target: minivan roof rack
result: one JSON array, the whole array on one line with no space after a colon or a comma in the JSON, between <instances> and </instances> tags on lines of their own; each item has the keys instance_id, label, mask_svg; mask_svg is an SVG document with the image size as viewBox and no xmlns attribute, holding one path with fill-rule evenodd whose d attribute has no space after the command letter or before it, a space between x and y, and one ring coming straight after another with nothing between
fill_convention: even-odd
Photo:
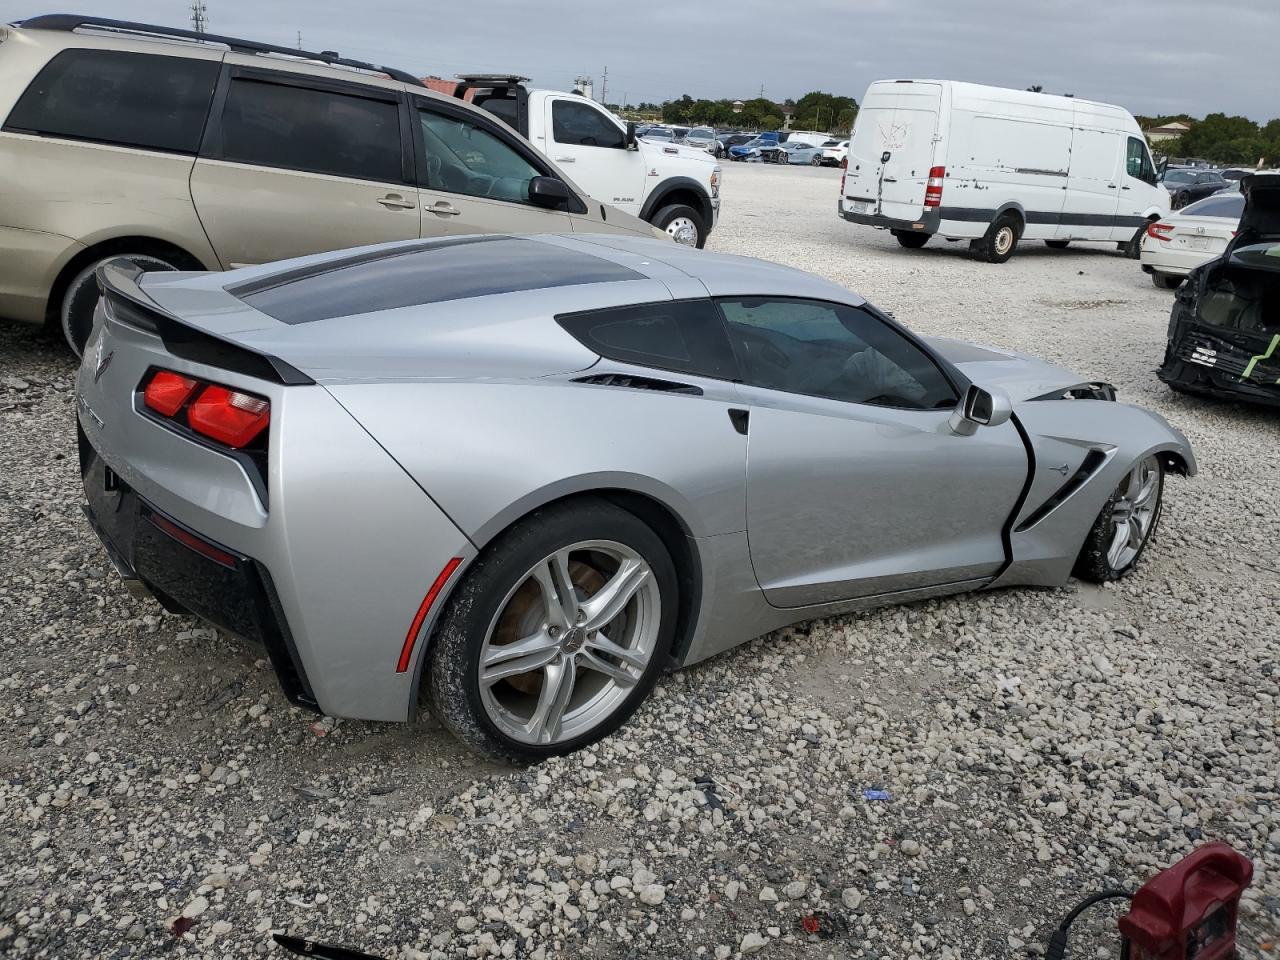
<instances>
[{"instance_id":1,"label":"minivan roof rack","mask_svg":"<svg viewBox=\"0 0 1280 960\"><path fill-rule=\"evenodd\" d=\"M166 37L174 37L223 45L237 52L278 54L301 60L315 61L331 65L385 74L395 80L417 86L425 86L420 79L405 71L343 57L333 51L315 52L190 30L136 22L69 14L51 14L29 18L16 24L24 29L35 29L70 32L82 27Z\"/></svg>"}]
</instances>

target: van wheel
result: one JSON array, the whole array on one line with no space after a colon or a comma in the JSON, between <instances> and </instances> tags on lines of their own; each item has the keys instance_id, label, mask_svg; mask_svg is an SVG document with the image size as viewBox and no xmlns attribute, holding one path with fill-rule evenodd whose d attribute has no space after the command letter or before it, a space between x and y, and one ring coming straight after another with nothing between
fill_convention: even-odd
<instances>
[{"instance_id":1,"label":"van wheel","mask_svg":"<svg viewBox=\"0 0 1280 960\"><path fill-rule=\"evenodd\" d=\"M1006 213L996 219L991 225L983 239L972 242L971 247L979 257L991 263L1003 263L1009 260L1015 252L1021 232L1021 223L1015 215Z\"/></svg>"},{"instance_id":2,"label":"van wheel","mask_svg":"<svg viewBox=\"0 0 1280 960\"><path fill-rule=\"evenodd\" d=\"M925 246L930 238L930 234L910 231L898 230L893 230L892 233L902 247L909 249L919 249Z\"/></svg>"},{"instance_id":3,"label":"van wheel","mask_svg":"<svg viewBox=\"0 0 1280 960\"><path fill-rule=\"evenodd\" d=\"M1127 241L1118 245L1128 259L1138 260L1141 256L1142 244L1142 240L1150 224L1156 222L1154 217L1146 221L1142 226L1138 228L1133 236Z\"/></svg>"},{"instance_id":4,"label":"van wheel","mask_svg":"<svg viewBox=\"0 0 1280 960\"><path fill-rule=\"evenodd\" d=\"M177 265L148 254L121 253L102 258L91 263L74 276L65 290L60 307L60 320L64 337L76 356L80 357L92 332L94 315L100 297L94 273L102 264L115 259L126 259L149 271L173 271L179 269Z\"/></svg>"},{"instance_id":5,"label":"van wheel","mask_svg":"<svg viewBox=\"0 0 1280 960\"><path fill-rule=\"evenodd\" d=\"M666 232L678 243L703 249L708 235L708 230L700 214L688 205L673 204L657 210L651 221L653 225Z\"/></svg>"},{"instance_id":6,"label":"van wheel","mask_svg":"<svg viewBox=\"0 0 1280 960\"><path fill-rule=\"evenodd\" d=\"M1070 241L1066 240L1045 240L1045 245L1050 248L1060 250L1068 248Z\"/></svg>"}]
</instances>

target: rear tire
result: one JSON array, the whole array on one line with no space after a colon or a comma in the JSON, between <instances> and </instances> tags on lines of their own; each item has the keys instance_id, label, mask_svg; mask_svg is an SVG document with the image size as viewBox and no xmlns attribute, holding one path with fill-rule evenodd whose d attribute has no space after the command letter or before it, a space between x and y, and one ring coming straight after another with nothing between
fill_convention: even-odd
<instances>
[{"instance_id":1,"label":"rear tire","mask_svg":"<svg viewBox=\"0 0 1280 960\"><path fill-rule=\"evenodd\" d=\"M1184 192L1180 192L1175 194L1170 205L1172 210L1179 210L1188 204L1190 198L1188 193Z\"/></svg>"},{"instance_id":2,"label":"rear tire","mask_svg":"<svg viewBox=\"0 0 1280 960\"><path fill-rule=\"evenodd\" d=\"M1161 515L1164 471L1158 456L1152 455L1135 465L1120 482L1106 502L1086 538L1073 569L1073 574L1080 579L1095 583L1103 583L1120 579L1134 568L1154 533Z\"/></svg>"},{"instance_id":3,"label":"rear tire","mask_svg":"<svg viewBox=\"0 0 1280 960\"><path fill-rule=\"evenodd\" d=\"M902 247L909 249L919 249L924 247L930 239L930 234L899 230L893 230L892 233Z\"/></svg>"},{"instance_id":4,"label":"rear tire","mask_svg":"<svg viewBox=\"0 0 1280 960\"><path fill-rule=\"evenodd\" d=\"M1133 236L1127 242L1118 245L1128 259L1139 260L1141 256L1142 244L1142 240L1151 223L1156 222L1156 218L1150 218L1142 226L1138 228Z\"/></svg>"},{"instance_id":5,"label":"rear tire","mask_svg":"<svg viewBox=\"0 0 1280 960\"><path fill-rule=\"evenodd\" d=\"M1061 250L1069 248L1070 240L1046 240L1044 242L1046 246L1052 249Z\"/></svg>"},{"instance_id":6,"label":"rear tire","mask_svg":"<svg viewBox=\"0 0 1280 960\"><path fill-rule=\"evenodd\" d=\"M1153 283L1158 289L1175 290L1180 286L1184 278L1179 276L1175 276L1154 272L1151 274Z\"/></svg>"},{"instance_id":7,"label":"rear tire","mask_svg":"<svg viewBox=\"0 0 1280 960\"><path fill-rule=\"evenodd\" d=\"M675 632L678 592L676 569L660 537L638 517L600 498L579 498L540 509L513 526L482 553L448 600L427 662L430 706L441 723L467 745L489 756L530 763L575 751L608 735L628 720L650 692L667 662ZM629 655L625 660L599 645L605 630L596 631L587 615L589 599L613 581L621 567L610 568L610 549L649 573L628 592L627 604L608 621L608 644ZM573 595L563 609L555 599L562 593L553 586L544 589L533 576L540 571L548 584L558 584L556 566L547 574L547 564L563 553ZM508 670L522 660L530 663L530 670L504 673L501 679L481 682L482 671ZM502 657L502 646L533 641L539 645L518 656ZM568 690L557 712L552 684ZM544 695L550 702L542 714Z\"/></svg>"},{"instance_id":8,"label":"rear tire","mask_svg":"<svg viewBox=\"0 0 1280 960\"><path fill-rule=\"evenodd\" d=\"M997 218L991 225L983 239L972 242L971 247L980 258L988 262L998 264L1007 262L1015 253L1021 234L1021 222L1017 216L1011 213L1005 213Z\"/></svg>"},{"instance_id":9,"label":"rear tire","mask_svg":"<svg viewBox=\"0 0 1280 960\"><path fill-rule=\"evenodd\" d=\"M91 263L73 277L63 294L59 315L63 336L77 358L82 355L92 331L94 315L100 297L94 274L98 267L111 260L124 259L132 262L149 271L172 271L180 269L178 265L148 254L123 253L102 258Z\"/></svg>"},{"instance_id":10,"label":"rear tire","mask_svg":"<svg viewBox=\"0 0 1280 960\"><path fill-rule=\"evenodd\" d=\"M650 223L671 235L676 242L689 246L695 246L700 249L704 247L709 233L708 229L701 215L691 207L681 204L673 204L661 208L654 214Z\"/></svg>"}]
</instances>

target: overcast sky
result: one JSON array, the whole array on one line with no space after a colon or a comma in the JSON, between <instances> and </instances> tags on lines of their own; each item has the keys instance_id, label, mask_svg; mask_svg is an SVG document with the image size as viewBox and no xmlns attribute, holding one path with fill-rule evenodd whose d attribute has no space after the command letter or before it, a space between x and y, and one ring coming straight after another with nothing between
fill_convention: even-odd
<instances>
[{"instance_id":1,"label":"overcast sky","mask_svg":"<svg viewBox=\"0 0 1280 960\"><path fill-rule=\"evenodd\" d=\"M570 4L553 0L205 0L210 31L294 46L299 29L307 49L327 49L426 75L499 70L526 74L542 85L567 89L580 73L594 77L598 98L604 67L608 66L608 100L659 101L680 96L746 98L764 94L778 101L816 89L860 98L871 79L908 77L958 79L1020 88L1039 83L1046 91L1117 103L1144 115L1225 111L1263 122L1280 115L1280 0L738 0L710 4L702 0L578 0ZM0 20L66 10L187 27L191 0L0 0Z\"/></svg>"}]
</instances>

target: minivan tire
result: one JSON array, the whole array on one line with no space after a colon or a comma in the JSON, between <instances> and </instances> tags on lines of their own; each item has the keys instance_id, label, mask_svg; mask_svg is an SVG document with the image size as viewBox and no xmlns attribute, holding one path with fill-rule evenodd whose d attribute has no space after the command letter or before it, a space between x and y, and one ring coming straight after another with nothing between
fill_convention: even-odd
<instances>
[{"instance_id":1,"label":"minivan tire","mask_svg":"<svg viewBox=\"0 0 1280 960\"><path fill-rule=\"evenodd\" d=\"M1015 215L1007 213L1000 216L992 223L984 237L971 245L977 255L988 262L998 264L1006 262L1011 258L1016 250L1021 232L1021 223Z\"/></svg>"},{"instance_id":2,"label":"minivan tire","mask_svg":"<svg viewBox=\"0 0 1280 960\"><path fill-rule=\"evenodd\" d=\"M902 247L909 249L919 249L924 247L930 238L931 234L902 230L893 230L892 233Z\"/></svg>"},{"instance_id":3,"label":"minivan tire","mask_svg":"<svg viewBox=\"0 0 1280 960\"><path fill-rule=\"evenodd\" d=\"M81 357L93 328L93 320L99 297L95 274L98 267L107 262L118 259L128 260L149 271L173 271L179 269L177 265L152 255L124 253L102 258L89 264L74 276L64 292L59 310L61 328L65 339L76 357Z\"/></svg>"},{"instance_id":4,"label":"minivan tire","mask_svg":"<svg viewBox=\"0 0 1280 960\"><path fill-rule=\"evenodd\" d=\"M670 228L678 221L682 219L689 221L693 226L696 232L696 246L699 250L704 247L709 234L708 228L702 216L691 207L683 204L672 204L659 209L652 218L651 223L659 229L671 233Z\"/></svg>"}]
</instances>

